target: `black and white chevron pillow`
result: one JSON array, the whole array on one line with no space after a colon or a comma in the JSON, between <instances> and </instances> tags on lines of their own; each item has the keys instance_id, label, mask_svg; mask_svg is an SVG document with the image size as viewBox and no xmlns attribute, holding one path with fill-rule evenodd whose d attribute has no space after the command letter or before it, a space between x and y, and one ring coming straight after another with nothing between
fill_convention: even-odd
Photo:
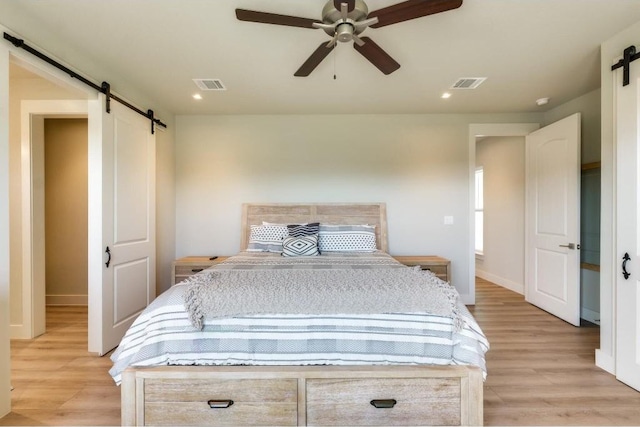
<instances>
[{"instance_id":1,"label":"black and white chevron pillow","mask_svg":"<svg viewBox=\"0 0 640 427\"><path fill-rule=\"evenodd\" d=\"M295 224L287 225L288 231L288 235L295 237L318 234L319 232L319 223L318 222L314 223L300 224Z\"/></svg>"},{"instance_id":2,"label":"black and white chevron pillow","mask_svg":"<svg viewBox=\"0 0 640 427\"><path fill-rule=\"evenodd\" d=\"M290 236L285 238L283 241L283 245L282 256L288 257L311 256L317 256L320 254L318 248L318 234L310 235L295 237Z\"/></svg>"}]
</instances>

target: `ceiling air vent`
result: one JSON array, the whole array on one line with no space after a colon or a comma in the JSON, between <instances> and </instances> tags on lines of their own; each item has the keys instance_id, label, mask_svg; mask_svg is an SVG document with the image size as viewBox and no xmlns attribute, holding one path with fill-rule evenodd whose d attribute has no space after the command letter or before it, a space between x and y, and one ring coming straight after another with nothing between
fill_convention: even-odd
<instances>
[{"instance_id":1,"label":"ceiling air vent","mask_svg":"<svg viewBox=\"0 0 640 427\"><path fill-rule=\"evenodd\" d=\"M456 81L451 87L451 89L474 89L478 87L482 83L487 79L484 77L469 77L465 78L461 78Z\"/></svg>"},{"instance_id":2,"label":"ceiling air vent","mask_svg":"<svg viewBox=\"0 0 640 427\"><path fill-rule=\"evenodd\" d=\"M193 79L193 80L200 90L207 91L215 91L226 90L226 88L223 84L220 79Z\"/></svg>"}]
</instances>

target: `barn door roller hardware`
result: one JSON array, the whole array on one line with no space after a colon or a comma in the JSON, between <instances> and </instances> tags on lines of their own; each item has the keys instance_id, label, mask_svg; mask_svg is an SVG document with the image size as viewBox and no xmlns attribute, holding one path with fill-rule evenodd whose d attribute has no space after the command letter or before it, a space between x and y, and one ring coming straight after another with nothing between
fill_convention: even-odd
<instances>
[{"instance_id":1,"label":"barn door roller hardware","mask_svg":"<svg viewBox=\"0 0 640 427\"><path fill-rule=\"evenodd\" d=\"M640 58L640 54L636 53L636 49L635 46L631 45L624 50L623 54L623 58L611 67L612 72L613 71L619 68L623 67L623 86L627 86L630 82L630 63Z\"/></svg>"},{"instance_id":2,"label":"barn door roller hardware","mask_svg":"<svg viewBox=\"0 0 640 427\"><path fill-rule=\"evenodd\" d=\"M111 111L110 102L112 98L123 105L144 116L151 121L151 134L155 133L155 126L156 124L164 128L168 127L164 123L155 117L153 110L143 111L117 96L111 93L111 87L108 82L104 82L99 86L91 81L42 53L24 43L24 41L4 32L4 38L13 44L15 47L23 49L42 60L64 72L71 77L76 79L98 91L105 95L105 110L108 114Z\"/></svg>"}]
</instances>

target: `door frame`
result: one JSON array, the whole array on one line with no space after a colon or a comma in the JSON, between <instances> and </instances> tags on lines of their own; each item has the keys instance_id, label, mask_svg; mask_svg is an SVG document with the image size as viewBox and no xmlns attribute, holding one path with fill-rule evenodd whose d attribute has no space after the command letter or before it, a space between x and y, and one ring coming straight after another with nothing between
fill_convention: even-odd
<instances>
[{"instance_id":1,"label":"door frame","mask_svg":"<svg viewBox=\"0 0 640 427\"><path fill-rule=\"evenodd\" d=\"M44 168L41 162L36 161L37 158L44 158L44 131L34 129L36 120L43 120L47 118L88 118L88 103L84 100L23 100L21 104L20 120L21 124L21 196L20 207L22 223L21 235L22 249L22 325L11 325L11 338L31 339L45 332L46 317L45 315L46 293L44 276L45 264L44 248L45 230L42 224L41 212L45 209L42 203L45 194L34 184L43 178ZM37 223L40 218L40 227Z\"/></svg>"},{"instance_id":2,"label":"door frame","mask_svg":"<svg viewBox=\"0 0 640 427\"><path fill-rule=\"evenodd\" d=\"M469 287L469 297L472 301L464 303L475 304L475 240L475 194L472 190L475 186L476 154L476 145L478 137L524 137L530 133L540 128L540 123L489 123L485 124L469 124L469 175L469 202L468 206L469 218L469 239L468 243L469 275L468 279Z\"/></svg>"}]
</instances>

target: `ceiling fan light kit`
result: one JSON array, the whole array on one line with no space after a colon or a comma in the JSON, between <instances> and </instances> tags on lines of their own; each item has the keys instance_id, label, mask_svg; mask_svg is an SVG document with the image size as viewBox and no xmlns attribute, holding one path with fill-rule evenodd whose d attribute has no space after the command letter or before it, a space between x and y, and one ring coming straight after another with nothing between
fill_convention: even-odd
<instances>
[{"instance_id":1,"label":"ceiling fan light kit","mask_svg":"<svg viewBox=\"0 0 640 427\"><path fill-rule=\"evenodd\" d=\"M337 42L345 43L353 41L353 47L384 74L389 74L400 68L399 64L379 46L368 37L359 37L368 27L377 28L458 8L462 5L462 0L408 0L370 13L366 3L362 0L329 0L322 9L322 21L307 18L241 9L236 9L236 16L238 20L262 23L324 30L332 39L328 42L323 42L293 75L299 77L307 77L333 49Z\"/></svg>"}]
</instances>

